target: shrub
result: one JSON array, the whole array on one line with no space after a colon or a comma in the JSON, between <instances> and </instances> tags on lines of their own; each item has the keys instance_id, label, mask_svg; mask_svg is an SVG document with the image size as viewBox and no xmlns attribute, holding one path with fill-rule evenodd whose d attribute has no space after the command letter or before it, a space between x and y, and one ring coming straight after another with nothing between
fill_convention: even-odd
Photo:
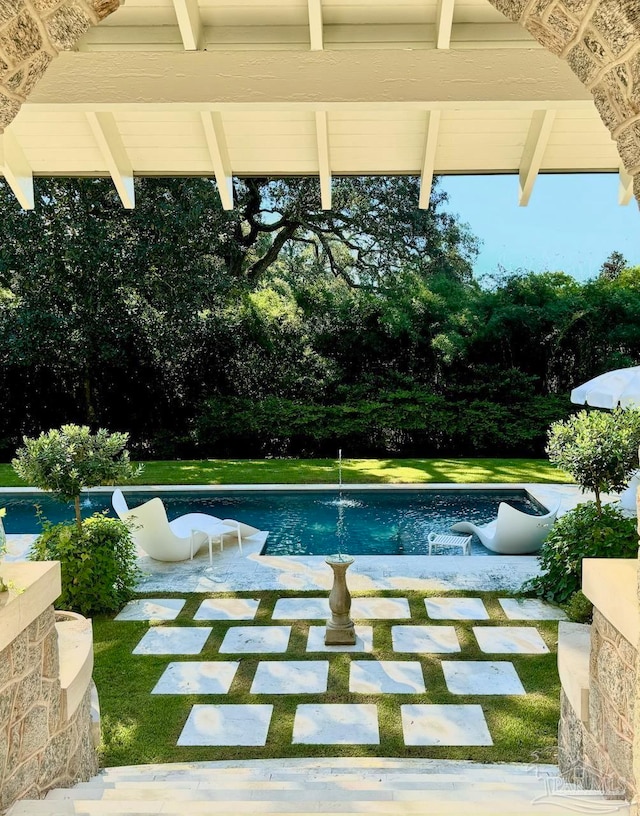
<instances>
[{"instance_id":1,"label":"shrub","mask_svg":"<svg viewBox=\"0 0 640 816\"><path fill-rule=\"evenodd\" d=\"M593 615L593 605L585 595L579 590L571 596L568 602L565 606L565 611L569 619L574 622L581 623L590 623Z\"/></svg>"},{"instance_id":2,"label":"shrub","mask_svg":"<svg viewBox=\"0 0 640 816\"><path fill-rule=\"evenodd\" d=\"M98 513L83 521L81 530L75 525L45 523L43 532L34 543L30 559L36 561L46 561L57 560L61 562L62 592L56 603L61 608L73 610L83 615L116 611L133 596L139 573L136 563L136 551L127 526L122 522Z\"/></svg>"},{"instance_id":3,"label":"shrub","mask_svg":"<svg viewBox=\"0 0 640 816\"><path fill-rule=\"evenodd\" d=\"M571 474L583 491L593 490L596 504L599 512L601 508L600 493L611 491L620 491L626 487L633 473L638 467L638 446L640 442L640 411L617 408L610 412L598 411L592 412L582 411L566 420L554 423L550 429L547 450L551 462Z\"/></svg>"},{"instance_id":4,"label":"shrub","mask_svg":"<svg viewBox=\"0 0 640 816\"><path fill-rule=\"evenodd\" d=\"M604 505L600 512L595 502L585 502L560 517L543 545L540 555L540 563L545 572L525 584L524 590L558 603L566 603L572 595L582 588L582 558L637 558L638 542L635 518L627 518L613 505Z\"/></svg>"}]
</instances>

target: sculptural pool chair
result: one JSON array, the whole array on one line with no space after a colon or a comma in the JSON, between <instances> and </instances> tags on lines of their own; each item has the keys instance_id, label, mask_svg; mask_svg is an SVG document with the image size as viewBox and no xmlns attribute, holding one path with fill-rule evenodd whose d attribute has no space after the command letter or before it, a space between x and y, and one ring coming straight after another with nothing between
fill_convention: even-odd
<instances>
[{"instance_id":1,"label":"sculptural pool chair","mask_svg":"<svg viewBox=\"0 0 640 816\"><path fill-rule=\"evenodd\" d=\"M210 563L212 559L212 540L217 539L222 550L224 536L233 535L237 540L241 550L241 535L240 524L231 520L224 521L208 514L196 513L186 514L169 523L163 501L159 498L154 498L130 510L121 490L116 489L112 497L112 504L116 513L121 520L129 525L134 542L152 558L161 561L181 561L191 558L204 546L208 544Z\"/></svg>"},{"instance_id":2,"label":"sculptural pool chair","mask_svg":"<svg viewBox=\"0 0 640 816\"><path fill-rule=\"evenodd\" d=\"M475 533L486 548L496 553L508 555L520 555L534 553L539 550L550 531L557 516L558 507L542 516L535 516L518 510L502 501L499 505L497 518L488 524L479 526L469 522L460 522L452 525L451 530L456 532Z\"/></svg>"}]
</instances>

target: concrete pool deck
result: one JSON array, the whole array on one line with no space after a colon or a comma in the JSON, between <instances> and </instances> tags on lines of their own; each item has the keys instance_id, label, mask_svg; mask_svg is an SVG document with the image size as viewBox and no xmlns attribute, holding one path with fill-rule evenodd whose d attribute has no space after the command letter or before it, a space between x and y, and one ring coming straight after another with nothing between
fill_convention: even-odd
<instances>
[{"instance_id":1,"label":"concrete pool deck","mask_svg":"<svg viewBox=\"0 0 640 816\"><path fill-rule=\"evenodd\" d=\"M156 561L140 552L139 563L143 576L138 586L139 592L239 592L263 590L305 590L331 589L332 573L323 556L278 556L260 555L264 542L264 535L243 541L243 557L238 553L237 546L226 544L223 552L214 551L212 566L205 552L190 561L169 563ZM517 591L526 580L540 573L537 556L482 556L442 555L385 556L357 556L348 573L350 590L359 592L373 590L488 590ZM560 506L559 515L592 497L582 493L577 485L555 484L447 484L375 485L346 485L343 489L453 490L524 489L547 508ZM302 489L336 491L339 485L244 485L210 486L144 486L145 491L194 490ZM35 535L8 535L7 561L25 560ZM100 488L96 490L111 492L111 488Z\"/></svg>"}]
</instances>

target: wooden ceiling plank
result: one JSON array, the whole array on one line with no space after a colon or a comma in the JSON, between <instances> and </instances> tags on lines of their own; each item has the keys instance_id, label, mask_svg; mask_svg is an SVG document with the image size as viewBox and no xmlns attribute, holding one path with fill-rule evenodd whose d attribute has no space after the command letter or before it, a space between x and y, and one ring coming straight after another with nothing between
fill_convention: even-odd
<instances>
[{"instance_id":1,"label":"wooden ceiling plank","mask_svg":"<svg viewBox=\"0 0 640 816\"><path fill-rule=\"evenodd\" d=\"M113 114L106 112L89 112L85 115L123 205L127 209L133 209L135 205L135 194L133 168L120 134Z\"/></svg>"},{"instance_id":2,"label":"wooden ceiling plank","mask_svg":"<svg viewBox=\"0 0 640 816\"><path fill-rule=\"evenodd\" d=\"M315 51L322 51L324 47L323 17L322 0L308 0L309 31L310 35L310 50Z\"/></svg>"},{"instance_id":3,"label":"wooden ceiling plank","mask_svg":"<svg viewBox=\"0 0 640 816\"><path fill-rule=\"evenodd\" d=\"M34 195L33 174L31 166L27 159L15 133L11 128L7 128L0 138L2 142L2 153L0 157L2 161L4 177L22 208L26 210L34 209Z\"/></svg>"},{"instance_id":4,"label":"wooden ceiling plank","mask_svg":"<svg viewBox=\"0 0 640 816\"><path fill-rule=\"evenodd\" d=\"M319 174L321 193L321 206L323 210L331 210L332 202L331 179L331 172L329 150L328 117L326 111L316 111L315 115L316 123L316 132L318 156Z\"/></svg>"},{"instance_id":5,"label":"wooden ceiling plank","mask_svg":"<svg viewBox=\"0 0 640 816\"><path fill-rule=\"evenodd\" d=\"M234 206L233 193L233 176L222 115L215 111L201 111L201 119L209 153L213 167L219 194L223 209L232 210Z\"/></svg>"},{"instance_id":6,"label":"wooden ceiling plank","mask_svg":"<svg viewBox=\"0 0 640 816\"><path fill-rule=\"evenodd\" d=\"M195 51L202 50L203 44L203 28L200 15L198 0L173 0L174 7L183 44L186 51Z\"/></svg>"},{"instance_id":7,"label":"wooden ceiling plank","mask_svg":"<svg viewBox=\"0 0 640 816\"><path fill-rule=\"evenodd\" d=\"M440 126L441 114L440 110L433 110L427 113L427 121L426 138L420 185L419 204L419 209L428 209L429 205L435 167L435 161L438 142L438 138Z\"/></svg>"},{"instance_id":8,"label":"wooden ceiling plank","mask_svg":"<svg viewBox=\"0 0 640 816\"><path fill-rule=\"evenodd\" d=\"M438 0L438 4L436 22L436 49L449 49L450 47L453 24L453 17L455 4L455 0Z\"/></svg>"},{"instance_id":9,"label":"wooden ceiling plank","mask_svg":"<svg viewBox=\"0 0 640 816\"><path fill-rule=\"evenodd\" d=\"M555 110L547 109L534 111L522 155L519 172L519 206L527 206L538 174L540 170L555 118Z\"/></svg>"}]
</instances>

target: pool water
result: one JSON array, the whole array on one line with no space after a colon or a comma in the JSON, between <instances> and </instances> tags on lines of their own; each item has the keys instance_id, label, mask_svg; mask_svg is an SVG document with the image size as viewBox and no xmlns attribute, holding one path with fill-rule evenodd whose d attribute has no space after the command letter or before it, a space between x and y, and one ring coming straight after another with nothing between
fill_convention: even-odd
<instances>
[{"instance_id":1,"label":"pool water","mask_svg":"<svg viewBox=\"0 0 640 816\"><path fill-rule=\"evenodd\" d=\"M547 510L523 490L356 490L345 489L338 491L295 490L275 491L268 490L220 492L211 491L154 493L146 491L126 492L129 507L133 507L161 494L170 520L187 512L204 512L223 518L234 518L270 532L262 554L277 555L325 555L339 551L357 555L416 555L428 552L427 537L430 532L448 533L453 522L466 520L481 524L496 518L499 503L504 500L518 509L533 515L543 515ZM2 494L0 505L6 507L5 528L8 533L37 533L42 529L34 507L39 506L41 516L52 522L71 521L74 517L73 506L60 504L46 494ZM107 511L114 516L110 503L110 494L94 493L82 496L83 514L87 516L97 511ZM472 555L493 555L474 537L472 547Z\"/></svg>"}]
</instances>

